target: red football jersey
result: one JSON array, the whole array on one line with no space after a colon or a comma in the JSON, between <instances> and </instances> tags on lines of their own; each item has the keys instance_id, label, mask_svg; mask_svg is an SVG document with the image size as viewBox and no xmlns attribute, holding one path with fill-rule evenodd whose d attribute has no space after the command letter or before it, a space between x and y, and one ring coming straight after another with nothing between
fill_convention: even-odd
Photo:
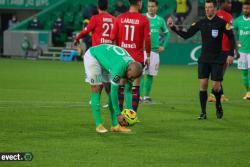
<instances>
[{"instance_id":1,"label":"red football jersey","mask_svg":"<svg viewBox=\"0 0 250 167\"><path fill-rule=\"evenodd\" d=\"M136 13L126 12L117 17L115 23L113 30L111 34L111 38L112 40L116 40L118 46L122 47L123 48L132 56L135 61L140 62L144 62L144 42L145 40L146 49L146 53L150 53L151 49L150 32L150 30L149 21L147 17L139 13Z\"/></svg>"},{"instance_id":2,"label":"red football jersey","mask_svg":"<svg viewBox=\"0 0 250 167\"><path fill-rule=\"evenodd\" d=\"M231 14L223 10L218 10L217 12L217 16L223 19L231 26L233 25L233 18ZM222 50L225 51L230 51L230 47L231 48L229 40L227 35L225 34L223 34L222 46Z\"/></svg>"},{"instance_id":3,"label":"red football jersey","mask_svg":"<svg viewBox=\"0 0 250 167\"><path fill-rule=\"evenodd\" d=\"M111 44L113 43L111 39L110 38L111 31L114 25L115 17L114 17L108 13L101 13L97 15L91 17L89 24L85 27L83 31L82 30L78 36L77 36L76 40L78 40L78 41L84 36L90 32L92 32L92 46L94 46L102 44Z\"/></svg>"}]
</instances>

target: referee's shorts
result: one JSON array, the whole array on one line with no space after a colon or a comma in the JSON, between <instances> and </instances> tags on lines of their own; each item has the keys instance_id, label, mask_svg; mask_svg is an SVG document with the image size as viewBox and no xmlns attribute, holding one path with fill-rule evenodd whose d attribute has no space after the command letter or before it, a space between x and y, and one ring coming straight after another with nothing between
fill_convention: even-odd
<instances>
[{"instance_id":1,"label":"referee's shorts","mask_svg":"<svg viewBox=\"0 0 250 167\"><path fill-rule=\"evenodd\" d=\"M198 78L201 79L206 79L210 77L211 74L211 80L214 81L222 81L223 79L223 70L224 64L210 63L198 63Z\"/></svg>"}]
</instances>

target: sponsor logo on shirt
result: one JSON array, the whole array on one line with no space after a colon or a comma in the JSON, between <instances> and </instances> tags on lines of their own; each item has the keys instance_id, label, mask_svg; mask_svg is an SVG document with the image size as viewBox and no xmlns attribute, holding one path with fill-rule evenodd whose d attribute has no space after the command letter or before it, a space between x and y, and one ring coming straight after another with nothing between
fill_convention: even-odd
<instances>
[{"instance_id":1,"label":"sponsor logo on shirt","mask_svg":"<svg viewBox=\"0 0 250 167\"><path fill-rule=\"evenodd\" d=\"M151 29L151 33L158 33L159 31L159 29Z\"/></svg>"},{"instance_id":2,"label":"sponsor logo on shirt","mask_svg":"<svg viewBox=\"0 0 250 167\"><path fill-rule=\"evenodd\" d=\"M120 80L120 76L116 75L113 80L114 83L118 83Z\"/></svg>"},{"instance_id":3,"label":"sponsor logo on shirt","mask_svg":"<svg viewBox=\"0 0 250 167\"><path fill-rule=\"evenodd\" d=\"M100 41L100 43L105 44L112 44L113 42L111 40L103 38L101 38Z\"/></svg>"},{"instance_id":4,"label":"sponsor logo on shirt","mask_svg":"<svg viewBox=\"0 0 250 167\"><path fill-rule=\"evenodd\" d=\"M129 48L136 49L137 47L135 43L131 44L129 44L122 42L121 45L122 48Z\"/></svg>"},{"instance_id":5,"label":"sponsor logo on shirt","mask_svg":"<svg viewBox=\"0 0 250 167\"><path fill-rule=\"evenodd\" d=\"M241 36L244 35L250 35L250 31L246 31L240 30L240 34Z\"/></svg>"}]
</instances>

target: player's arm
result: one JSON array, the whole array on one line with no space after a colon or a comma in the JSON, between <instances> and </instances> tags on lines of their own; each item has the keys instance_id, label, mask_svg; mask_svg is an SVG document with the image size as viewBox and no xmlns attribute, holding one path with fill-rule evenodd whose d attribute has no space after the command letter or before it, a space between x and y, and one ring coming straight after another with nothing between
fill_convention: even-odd
<instances>
[{"instance_id":1,"label":"player's arm","mask_svg":"<svg viewBox=\"0 0 250 167\"><path fill-rule=\"evenodd\" d=\"M122 77L123 72L122 67L118 66L120 67L115 67L112 71L111 82L111 86L110 95L113 108L115 112L116 116L120 115L121 113L119 106L118 99L118 90L120 82L120 80Z\"/></svg>"},{"instance_id":2,"label":"player's arm","mask_svg":"<svg viewBox=\"0 0 250 167\"><path fill-rule=\"evenodd\" d=\"M114 83L112 80L111 83L111 89L110 94L112 106L110 106L108 107L113 107L113 109L120 125L125 126L127 125L127 122L121 114L121 113L118 103L118 93L119 83Z\"/></svg>"},{"instance_id":3,"label":"player's arm","mask_svg":"<svg viewBox=\"0 0 250 167\"><path fill-rule=\"evenodd\" d=\"M150 24L148 19L145 19L144 32L144 36L146 51L147 56L146 60L145 64L146 62L147 69L150 65L150 61L151 45L150 30Z\"/></svg>"},{"instance_id":4,"label":"player's arm","mask_svg":"<svg viewBox=\"0 0 250 167\"><path fill-rule=\"evenodd\" d=\"M162 46L165 48L168 46L171 35L168 29L167 32L164 33L164 41Z\"/></svg>"},{"instance_id":5,"label":"player's arm","mask_svg":"<svg viewBox=\"0 0 250 167\"><path fill-rule=\"evenodd\" d=\"M146 51L148 58L150 55L151 49L151 45L150 30L150 24L148 19L145 20L144 33L144 37L145 43Z\"/></svg>"},{"instance_id":6,"label":"player's arm","mask_svg":"<svg viewBox=\"0 0 250 167\"><path fill-rule=\"evenodd\" d=\"M78 44L79 44L81 38L85 37L84 36L92 31L93 31L93 30L96 26L96 21L95 17L92 17L90 20L89 24L79 33L75 40L75 43Z\"/></svg>"},{"instance_id":7,"label":"player's arm","mask_svg":"<svg viewBox=\"0 0 250 167\"><path fill-rule=\"evenodd\" d=\"M197 31L198 33L199 29L199 22L195 23L192 24L190 28L186 31L179 30L174 24L173 19L171 18L169 18L167 22L168 25L171 29L173 31L183 38L186 39L190 38L191 37L196 34Z\"/></svg>"},{"instance_id":8,"label":"player's arm","mask_svg":"<svg viewBox=\"0 0 250 167\"><path fill-rule=\"evenodd\" d=\"M119 83L117 83L117 77L118 77L117 75L114 81L114 78L111 82L111 91L110 93L112 102L113 108L116 114L116 116L120 115L121 113L118 103L118 93ZM126 86L129 90L133 91L132 90L133 83L128 81L126 82ZM127 107L127 108L132 109L132 106L128 106L128 105L132 105L131 104L127 104Z\"/></svg>"},{"instance_id":9,"label":"player's arm","mask_svg":"<svg viewBox=\"0 0 250 167\"><path fill-rule=\"evenodd\" d=\"M231 58L229 59L233 59L234 55L234 51L236 47L236 44L234 35L232 30L231 25L225 22L223 26L223 32L228 36L231 48L230 46L230 54ZM231 62L227 62L230 64L232 63L232 60L229 61Z\"/></svg>"},{"instance_id":10,"label":"player's arm","mask_svg":"<svg viewBox=\"0 0 250 167\"><path fill-rule=\"evenodd\" d=\"M164 20L162 18L162 25L161 29L164 34L164 39L163 43L161 47L162 49L159 48L159 52L164 51L167 46L168 46L171 34L170 33L168 29Z\"/></svg>"},{"instance_id":11,"label":"player's arm","mask_svg":"<svg viewBox=\"0 0 250 167\"><path fill-rule=\"evenodd\" d=\"M237 58L240 58L240 54L238 50L238 49L240 46L239 38L238 31L239 27L238 26L238 20L236 19L233 23L233 28L235 36L235 40L237 41L235 52L236 51Z\"/></svg>"},{"instance_id":12,"label":"player's arm","mask_svg":"<svg viewBox=\"0 0 250 167\"><path fill-rule=\"evenodd\" d=\"M235 40L238 41L239 41L239 34L238 33L239 29L238 24L238 20L236 19L233 23L233 31L235 36Z\"/></svg>"}]
</instances>

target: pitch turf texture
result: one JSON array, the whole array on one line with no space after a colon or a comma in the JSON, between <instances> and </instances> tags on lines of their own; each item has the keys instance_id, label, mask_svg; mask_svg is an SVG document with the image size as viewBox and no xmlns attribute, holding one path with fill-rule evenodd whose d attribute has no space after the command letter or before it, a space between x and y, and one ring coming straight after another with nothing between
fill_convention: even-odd
<instances>
[{"instance_id":1,"label":"pitch turf texture","mask_svg":"<svg viewBox=\"0 0 250 167\"><path fill-rule=\"evenodd\" d=\"M178 66L168 65L160 67L160 74L154 81L152 97L156 104L151 105L143 104L139 106L139 118L141 122L132 127L133 132L129 134L106 133L101 135L96 133L90 107L88 103L90 96L89 86L83 82L83 65L79 62L38 61L24 60L0 59L0 152L32 152L34 156L33 162L6 162L0 161L0 167L12 166L25 167L33 166L38 167L67 167L71 166L78 167L170 167L202 167L206 166L211 167L231 166L246 167L250 166L250 101L241 100L244 94L240 72L233 67L228 70L224 82L224 89L230 101L223 104L225 113L222 120L216 120L214 104L208 104L208 120L204 121L196 120L200 110L198 98L197 66ZM105 126L110 127L109 110L103 108L102 113ZM102 95L102 105L106 100L106 95Z\"/></svg>"}]
</instances>

